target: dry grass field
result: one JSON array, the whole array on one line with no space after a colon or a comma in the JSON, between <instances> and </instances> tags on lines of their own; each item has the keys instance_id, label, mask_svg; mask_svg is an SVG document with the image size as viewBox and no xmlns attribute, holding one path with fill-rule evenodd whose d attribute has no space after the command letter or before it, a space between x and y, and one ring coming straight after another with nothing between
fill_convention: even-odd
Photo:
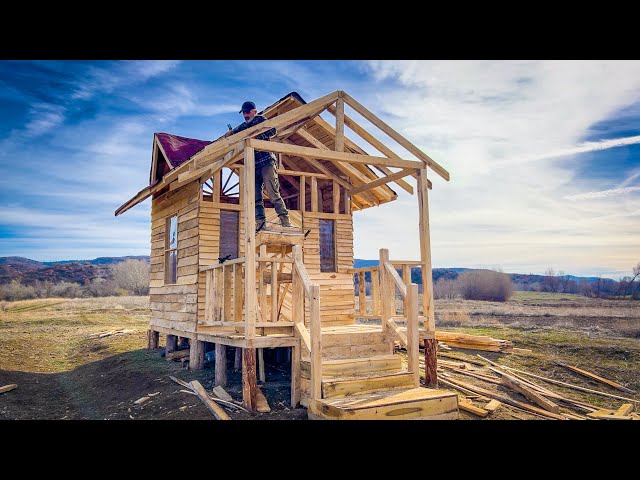
<instances>
[{"instance_id":1,"label":"dry grass field","mask_svg":"<svg viewBox=\"0 0 640 480\"><path fill-rule=\"evenodd\" d=\"M207 388L211 386L213 373L210 367L198 372L187 371L179 362L167 362L158 351L145 351L148 320L148 297L108 297L91 299L41 299L0 304L0 386L15 383L19 388L0 395L0 419L212 419L211 415L197 398L180 392L181 387L168 380L169 374L185 380L197 379ZM469 333L512 341L515 347L532 350L525 354L486 352L455 348L441 352L465 359L483 362L477 353L501 365L640 402L640 395L626 393L579 375L556 363L565 362L615 381L636 392L640 391L640 306L638 302L592 299L571 295L518 292L506 303L457 300L436 300L436 330ZM233 419L306 419L305 409L290 409L288 405L288 371L268 367L264 390L272 409L271 413L259 414L229 413ZM616 409L628 401L553 385L533 378L528 379L565 397L601 408ZM497 384L442 368L441 378L451 378L528 403L526 398ZM503 405L483 419L543 419L517 408ZM242 396L239 373L231 369L227 391L237 400ZM486 367L476 366L481 374L500 378ZM488 400L470 395L475 405L482 407ZM126 330L123 334L99 337L100 332ZM461 419L480 419L462 410ZM141 405L133 402L150 394L150 399ZM587 410L566 410L580 416Z\"/></svg>"}]
</instances>

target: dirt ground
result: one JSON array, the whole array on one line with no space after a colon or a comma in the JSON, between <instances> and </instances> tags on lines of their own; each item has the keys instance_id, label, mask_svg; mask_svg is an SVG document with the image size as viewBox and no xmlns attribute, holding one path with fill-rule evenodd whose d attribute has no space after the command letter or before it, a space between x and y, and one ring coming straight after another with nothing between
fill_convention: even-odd
<instances>
[{"instance_id":1,"label":"dirt ground","mask_svg":"<svg viewBox=\"0 0 640 480\"><path fill-rule=\"evenodd\" d=\"M200 372L189 371L179 362L169 362L162 357L162 350L145 351L148 320L148 297L110 297L94 299L44 299L0 304L0 386L17 383L19 388L0 395L0 419L134 419L212 420L212 415L197 397L181 392L182 388L169 379L169 374L187 381L198 379L206 389L212 388L213 372L210 363ZM563 361L617 382L634 391L640 391L640 307L638 303L591 299L581 297L519 292L507 303L436 300L436 325L438 330L455 331L509 340L517 347L532 350L526 354L507 354L454 348L444 352L467 360L482 361L477 354L502 365L629 399L634 403L640 400L640 395L626 393L576 374L555 363ZM307 418L305 408L290 409L289 366L286 362L276 365L268 360L266 364L266 382L261 386L272 409L270 413L228 412L232 419L253 420L271 419L302 420ZM628 401L552 385L529 378L559 394L601 408L616 409ZM442 368L439 374L444 379L451 378L531 404L526 398L500 385ZM490 415L482 419L462 410L459 416L466 420L543 419L514 407L503 405ZM233 348L228 348L228 392L236 401L241 399L240 372L233 370ZM486 405L487 400L467 393L477 407ZM124 329L126 333L99 338L98 333ZM476 366L476 373L498 377L486 367ZM580 416L587 412L563 407L562 411ZM146 395L150 399L139 405L134 402Z\"/></svg>"}]
</instances>

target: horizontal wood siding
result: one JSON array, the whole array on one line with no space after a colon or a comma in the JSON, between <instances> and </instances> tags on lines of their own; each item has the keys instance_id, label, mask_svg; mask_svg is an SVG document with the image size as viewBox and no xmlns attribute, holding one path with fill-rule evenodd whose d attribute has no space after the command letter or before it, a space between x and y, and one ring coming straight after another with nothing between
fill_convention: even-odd
<instances>
[{"instance_id":1,"label":"horizontal wood siding","mask_svg":"<svg viewBox=\"0 0 640 480\"><path fill-rule=\"evenodd\" d=\"M153 198L151 213L151 251L150 255L151 267L150 292L150 325L185 332L195 332L196 324L197 277L199 252L198 245L199 228L198 217L200 190L198 182L194 182L181 188ZM166 219L174 214L178 214L178 243L177 284L165 285L165 265L164 260Z\"/></svg>"}]
</instances>

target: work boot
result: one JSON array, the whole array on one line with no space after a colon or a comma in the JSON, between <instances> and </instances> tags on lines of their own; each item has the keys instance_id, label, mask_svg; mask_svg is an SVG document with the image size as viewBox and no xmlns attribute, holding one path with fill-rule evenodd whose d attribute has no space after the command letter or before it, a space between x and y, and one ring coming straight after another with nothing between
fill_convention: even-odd
<instances>
[{"instance_id":1,"label":"work boot","mask_svg":"<svg viewBox=\"0 0 640 480\"><path fill-rule=\"evenodd\" d=\"M257 224L256 233L265 228L266 224L266 220L264 219L256 219L256 226Z\"/></svg>"},{"instance_id":2,"label":"work boot","mask_svg":"<svg viewBox=\"0 0 640 480\"><path fill-rule=\"evenodd\" d=\"M287 215L281 215L279 217L281 225L281 226L286 227L292 227L292 225L290 222L289 216Z\"/></svg>"}]
</instances>

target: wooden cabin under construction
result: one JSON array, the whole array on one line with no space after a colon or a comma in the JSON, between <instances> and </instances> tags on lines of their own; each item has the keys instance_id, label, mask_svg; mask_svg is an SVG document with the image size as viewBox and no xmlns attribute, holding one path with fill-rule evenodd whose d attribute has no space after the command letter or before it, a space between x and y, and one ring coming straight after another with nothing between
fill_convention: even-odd
<instances>
[{"instance_id":1,"label":"wooden cabin under construction","mask_svg":"<svg viewBox=\"0 0 640 480\"><path fill-rule=\"evenodd\" d=\"M246 130L211 142L162 133L154 134L150 184L116 210L117 216L152 196L149 348L158 348L159 334L166 334L166 351L175 350L178 338L190 345L189 368L202 369L206 343L215 344L215 384L226 384L227 348L231 346L242 366L243 402L248 409L256 410L257 376L264 377L264 349L287 348L291 361L291 405L306 405L310 418L347 419L458 419L457 394L437 387L435 330L428 211L428 169L449 180L446 170L344 91L337 91L307 103L294 91L261 111L268 120ZM420 259L406 260L380 246L378 266L353 269L353 214L397 199L394 187L416 195L420 242ZM279 227L274 207L264 198L268 227L256 233L254 150L271 151L277 156L280 190L294 228ZM357 113L416 157L404 160L355 121ZM411 266L421 266L420 286L411 282ZM277 134L268 141L251 138L274 127ZM371 156L349 136L379 151ZM365 278L370 284L372 302L366 303ZM419 345L425 345L425 364L420 366ZM420 368L424 368L427 387L420 387ZM355 113L346 116L345 105Z\"/></svg>"}]
</instances>

